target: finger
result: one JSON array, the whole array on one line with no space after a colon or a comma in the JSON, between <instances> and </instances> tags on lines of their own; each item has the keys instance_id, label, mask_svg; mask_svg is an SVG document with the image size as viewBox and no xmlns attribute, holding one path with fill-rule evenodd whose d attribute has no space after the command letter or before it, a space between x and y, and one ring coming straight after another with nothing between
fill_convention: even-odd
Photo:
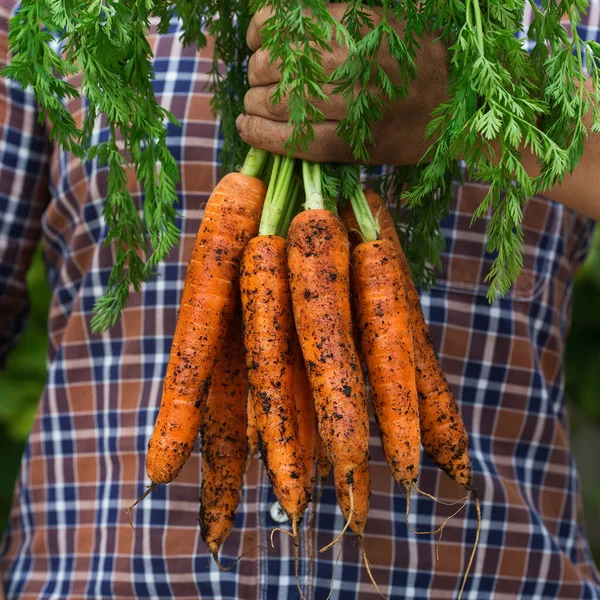
<instances>
[{"instance_id":1,"label":"finger","mask_svg":"<svg viewBox=\"0 0 600 600\"><path fill-rule=\"evenodd\" d=\"M257 116L242 114L237 118L237 128L240 136L250 145L280 155L286 155L285 144L289 137L291 129L286 123L274 121ZM295 157L316 162L354 162L350 148L336 135L337 122L331 121L314 124L315 140L306 151L299 151L294 153Z\"/></svg>"},{"instance_id":2,"label":"finger","mask_svg":"<svg viewBox=\"0 0 600 600\"><path fill-rule=\"evenodd\" d=\"M246 36L246 43L251 50L255 51L262 46L262 35L261 31L266 21L273 16L273 10L269 7L265 7L255 13L250 23ZM327 9L334 20L341 21L347 9L347 3L336 3L328 5ZM303 15L307 16L311 12L308 10L303 10Z\"/></svg>"},{"instance_id":3,"label":"finger","mask_svg":"<svg viewBox=\"0 0 600 600\"><path fill-rule=\"evenodd\" d=\"M260 48L251 55L248 65L248 75L250 87L267 85L277 83L281 77L280 70L281 60L271 62L271 56L267 50ZM323 68L327 77L331 75L336 68L345 61L348 55L348 49L334 45L331 52L326 52L321 55Z\"/></svg>"},{"instance_id":4,"label":"finger","mask_svg":"<svg viewBox=\"0 0 600 600\"><path fill-rule=\"evenodd\" d=\"M247 114L264 118L275 121L287 122L290 117L289 103L287 98L283 98L281 102L274 104L272 100L273 94L277 86L276 84L266 86L254 87L249 89L244 98L244 109ZM322 112L326 120L338 121L346 116L346 108L342 96L333 93L333 85L326 85L322 87L324 92L328 97L329 101L311 99L311 104L317 109Z\"/></svg>"},{"instance_id":5,"label":"finger","mask_svg":"<svg viewBox=\"0 0 600 600\"><path fill-rule=\"evenodd\" d=\"M262 38L261 31L265 21L273 15L271 8L263 8L255 13L249 25L246 36L246 42L249 48L254 51L261 47L262 43Z\"/></svg>"},{"instance_id":6,"label":"finger","mask_svg":"<svg viewBox=\"0 0 600 600\"><path fill-rule=\"evenodd\" d=\"M250 87L270 85L278 82L281 78L280 68L281 61L271 62L271 58L267 50L260 48L251 55L248 64L248 79Z\"/></svg>"}]
</instances>

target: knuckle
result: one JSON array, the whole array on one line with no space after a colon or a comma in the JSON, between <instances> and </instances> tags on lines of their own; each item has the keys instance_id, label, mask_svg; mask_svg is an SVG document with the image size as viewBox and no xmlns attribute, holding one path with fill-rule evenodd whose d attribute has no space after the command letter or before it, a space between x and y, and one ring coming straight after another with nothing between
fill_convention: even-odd
<instances>
[{"instance_id":1,"label":"knuckle","mask_svg":"<svg viewBox=\"0 0 600 600\"><path fill-rule=\"evenodd\" d=\"M269 115L276 119L281 119L285 117L287 113L287 106L284 100L282 100L277 103L273 103L273 101L269 99L268 107Z\"/></svg>"},{"instance_id":2,"label":"knuckle","mask_svg":"<svg viewBox=\"0 0 600 600\"><path fill-rule=\"evenodd\" d=\"M287 102L285 98L282 98L279 102L275 103L273 99L273 95L276 86L269 86L266 93L267 93L268 102L266 103L269 115L274 118L278 120L286 117L288 110Z\"/></svg>"},{"instance_id":3,"label":"knuckle","mask_svg":"<svg viewBox=\"0 0 600 600\"><path fill-rule=\"evenodd\" d=\"M264 79L264 78L268 71L270 63L270 58L268 52L262 49L259 49L253 54L251 59L252 61L253 73L255 77L259 80Z\"/></svg>"},{"instance_id":4,"label":"knuckle","mask_svg":"<svg viewBox=\"0 0 600 600\"><path fill-rule=\"evenodd\" d=\"M257 69L256 64L256 53L253 53L250 57L248 64L247 72L248 78L249 87L253 87L258 84L256 83L257 79L256 73Z\"/></svg>"},{"instance_id":5,"label":"knuckle","mask_svg":"<svg viewBox=\"0 0 600 600\"><path fill-rule=\"evenodd\" d=\"M248 142L247 135L247 117L244 115L240 115L236 121L236 126L238 133L243 140Z\"/></svg>"},{"instance_id":6,"label":"knuckle","mask_svg":"<svg viewBox=\"0 0 600 600\"><path fill-rule=\"evenodd\" d=\"M336 49L334 52L327 52L322 54L322 61L325 72L329 74L333 73L336 68L347 58L347 54L342 51Z\"/></svg>"},{"instance_id":7,"label":"knuckle","mask_svg":"<svg viewBox=\"0 0 600 600\"><path fill-rule=\"evenodd\" d=\"M243 105L244 103L244 112L247 114L251 114L252 110L252 105L251 90L248 90L244 96Z\"/></svg>"},{"instance_id":8,"label":"knuckle","mask_svg":"<svg viewBox=\"0 0 600 600\"><path fill-rule=\"evenodd\" d=\"M271 8L266 6L256 11L255 15L254 15L253 19L258 27L262 27L267 20L274 14Z\"/></svg>"}]
</instances>

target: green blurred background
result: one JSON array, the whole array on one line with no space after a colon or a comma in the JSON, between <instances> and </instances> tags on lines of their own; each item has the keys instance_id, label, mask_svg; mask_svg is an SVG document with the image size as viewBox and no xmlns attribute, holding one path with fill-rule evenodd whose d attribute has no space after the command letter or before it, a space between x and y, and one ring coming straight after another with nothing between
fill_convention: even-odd
<instances>
[{"instance_id":1,"label":"green blurred background","mask_svg":"<svg viewBox=\"0 0 600 600\"><path fill-rule=\"evenodd\" d=\"M566 369L566 381L569 397L569 411L573 449L580 473L586 523L596 562L600 566L600 472L597 467L600 450L600 228L597 228L592 250L576 279L573 303L573 320L567 344ZM32 307L31 317L26 331L17 347L10 353L6 370L0 374L0 455L2 462L0 481L0 537L5 527L15 480L25 441L32 423L45 378L46 334L46 321L50 294L46 283L43 263L39 251L28 277Z\"/></svg>"}]
</instances>

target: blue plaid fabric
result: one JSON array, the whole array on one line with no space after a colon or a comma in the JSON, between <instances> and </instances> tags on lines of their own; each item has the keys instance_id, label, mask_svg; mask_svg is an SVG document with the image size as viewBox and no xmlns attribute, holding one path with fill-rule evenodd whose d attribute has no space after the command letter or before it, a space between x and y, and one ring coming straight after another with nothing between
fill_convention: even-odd
<instances>
[{"instance_id":1,"label":"blue plaid fabric","mask_svg":"<svg viewBox=\"0 0 600 600\"><path fill-rule=\"evenodd\" d=\"M182 230L181 245L160 268L158 277L133 296L122 320L106 334L93 335L90 330L91 308L105 287L114 256L103 244L108 232L100 210L107 188L106 169L94 162L84 164L50 144L47 127L38 124L34 97L7 80L0 81L0 354L4 357L23 327L27 314L25 275L38 239L42 241L53 293L50 315L47 383L23 461L8 530L0 551L0 567L7 599L259 599L297 599L292 546L287 535L277 535L272 549L268 534L280 524L266 472L256 459L250 464L233 531L223 546L221 560L226 565L243 553L243 559L229 572L219 572L200 536L197 519L201 459L196 451L174 483L157 488L132 514L137 536L123 512L146 488L145 451L157 412L185 269L208 196L218 180L219 129L210 112L210 94L204 86L211 63L211 47L199 53L180 45L177 23L167 35L153 39L158 100L182 122L182 128L170 127L169 144L181 167L177 226ZM583 528L576 469L569 451L562 366L565 338L569 324L572 275L588 249L593 222L546 198L534 198L525 209L525 262L522 276L508 295L490 307L485 299L484 278L491 261L485 250L485 218L469 228L470 216L487 190L469 182L456 190L456 204L443 225L446 242L442 272L433 290L422 294L423 309L444 368L470 433L475 483L481 495L483 519L480 543L463 598L472 600L600 598L600 577L592 561ZM381 450L375 424L371 428L371 510L365 533L365 546L376 582L390 599L456 598L475 538L477 513L471 504L449 522L441 539L409 532L405 522L405 499L394 483ZM330 480L314 513L314 528L307 517L301 528L300 576L307 598L345 600L377 598L352 535L327 553L309 552L330 543L344 525ZM409 522L417 530L433 530L456 509L414 494ZM424 457L418 486L448 503L461 498L462 491ZM584 37L599 39L600 1L594 0L580 31ZM7 19L16 6L11 0L0 1L0 52L6 61ZM78 120L84 108L76 99L68 107ZM100 123L94 133L98 141L108 132ZM131 190L138 201L141 193L132 179Z\"/></svg>"}]
</instances>

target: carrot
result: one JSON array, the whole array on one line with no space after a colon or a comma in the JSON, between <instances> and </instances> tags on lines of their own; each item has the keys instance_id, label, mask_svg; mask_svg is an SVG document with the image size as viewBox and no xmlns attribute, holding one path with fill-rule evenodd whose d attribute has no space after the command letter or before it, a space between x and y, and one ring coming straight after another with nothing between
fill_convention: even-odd
<instances>
[{"instance_id":1,"label":"carrot","mask_svg":"<svg viewBox=\"0 0 600 600\"><path fill-rule=\"evenodd\" d=\"M311 490L315 477L315 462L317 458L318 447L321 453L319 460L329 462L324 458L317 428L317 421L312 394L299 342L296 335L293 346L293 393L295 401L297 414L299 443L304 451L305 466L308 478L308 484ZM320 474L320 488L316 494L312 496L312 509L308 524L309 532L314 529L316 517L316 508L320 499L325 479ZM312 535L307 536L308 554L312 556ZM320 462L316 467L321 468Z\"/></svg>"},{"instance_id":2,"label":"carrot","mask_svg":"<svg viewBox=\"0 0 600 600\"><path fill-rule=\"evenodd\" d=\"M215 364L210 390L202 411L201 424L202 479L199 520L202 537L218 565L218 551L231 530L241 491L248 453L248 441L246 435L248 389L241 331L241 316L235 315Z\"/></svg>"},{"instance_id":3,"label":"carrot","mask_svg":"<svg viewBox=\"0 0 600 600\"><path fill-rule=\"evenodd\" d=\"M473 485L468 436L461 416L436 354L420 302L418 291L414 285L408 264L400 243L393 220L382 198L372 190L364 190L365 196L373 214L378 218L380 229L380 237L393 243L398 252L401 267L405 277L409 312L412 325L417 389L419 397L419 407L421 434L421 442L430 459L455 481L466 489L471 490ZM358 226L350 208L346 207L340 214L344 220L349 231L356 230Z\"/></svg>"},{"instance_id":4,"label":"carrot","mask_svg":"<svg viewBox=\"0 0 600 600\"><path fill-rule=\"evenodd\" d=\"M295 531L308 503L310 492L303 449L299 442L295 400L292 392L294 367L293 360L294 327L286 263L285 239L274 235L260 235L249 242L243 256L240 280L244 328L244 344L246 351L246 364L257 429L259 450L278 501L292 522Z\"/></svg>"},{"instance_id":5,"label":"carrot","mask_svg":"<svg viewBox=\"0 0 600 600\"><path fill-rule=\"evenodd\" d=\"M318 435L316 428L316 417L313 399L299 343L295 334L293 344L293 380L292 387L296 408L298 427L298 443L303 450L305 466L309 488L312 488L314 477L314 469L316 446Z\"/></svg>"},{"instance_id":6,"label":"carrot","mask_svg":"<svg viewBox=\"0 0 600 600\"><path fill-rule=\"evenodd\" d=\"M208 392L215 360L224 339L227 326L233 315L241 255L249 239L255 236L266 191L265 185L257 178L240 173L230 173L219 182L209 199L188 266L178 317L164 383L162 401L149 444L146 462L147 473L154 485L171 482L177 475L190 454L198 434L200 422L200 410Z\"/></svg>"},{"instance_id":7,"label":"carrot","mask_svg":"<svg viewBox=\"0 0 600 600\"><path fill-rule=\"evenodd\" d=\"M315 459L317 466L317 470L321 479L322 483L327 479L331 470L331 463L327 457L324 451L321 439L317 431L315 443Z\"/></svg>"},{"instance_id":8,"label":"carrot","mask_svg":"<svg viewBox=\"0 0 600 600\"><path fill-rule=\"evenodd\" d=\"M254 412L254 408L251 394L248 392L247 405L247 428L248 450L248 458L249 462L257 453L258 449L258 437Z\"/></svg>"},{"instance_id":9,"label":"carrot","mask_svg":"<svg viewBox=\"0 0 600 600\"><path fill-rule=\"evenodd\" d=\"M353 283L363 356L366 362L370 382L375 416L379 427L383 451L395 480L409 493L411 485L417 478L420 458L420 441L419 410L416 386L412 336L404 278L396 250L391 242L380 240L360 243L352 252Z\"/></svg>"},{"instance_id":10,"label":"carrot","mask_svg":"<svg viewBox=\"0 0 600 600\"><path fill-rule=\"evenodd\" d=\"M295 323L309 377L317 414L319 432L326 455L333 465L339 498L355 498L353 503L340 502L340 507L347 521L357 535L362 535L368 514L370 481L368 476L369 444L369 429L364 378L353 340L350 309L349 286L349 244L347 235L340 219L327 210L312 209L303 211L293 219L288 232L288 266Z\"/></svg>"}]
</instances>

